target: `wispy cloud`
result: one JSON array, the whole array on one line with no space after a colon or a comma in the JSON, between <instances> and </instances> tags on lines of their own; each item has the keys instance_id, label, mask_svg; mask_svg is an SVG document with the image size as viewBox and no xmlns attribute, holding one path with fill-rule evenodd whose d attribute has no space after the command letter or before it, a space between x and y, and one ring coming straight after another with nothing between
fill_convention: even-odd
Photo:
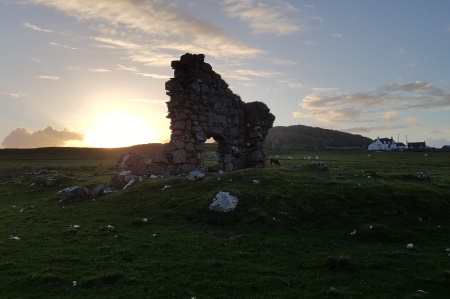
<instances>
[{"instance_id":1,"label":"wispy cloud","mask_svg":"<svg viewBox=\"0 0 450 299\"><path fill-rule=\"evenodd\" d=\"M374 132L378 132L382 131L391 132L397 130L405 129L407 127L404 125L377 125L375 126L366 126L354 127L339 129L342 131L354 134L368 134Z\"/></svg>"},{"instance_id":2,"label":"wispy cloud","mask_svg":"<svg viewBox=\"0 0 450 299\"><path fill-rule=\"evenodd\" d=\"M34 62L40 63L42 61L40 59L33 57L28 57L28 59Z\"/></svg>"},{"instance_id":3,"label":"wispy cloud","mask_svg":"<svg viewBox=\"0 0 450 299\"><path fill-rule=\"evenodd\" d=\"M45 29L39 27L35 25L33 25L29 23L23 23L22 26L29 29L37 31L49 33L53 32L53 30Z\"/></svg>"},{"instance_id":4,"label":"wispy cloud","mask_svg":"<svg viewBox=\"0 0 450 299\"><path fill-rule=\"evenodd\" d=\"M113 48L132 49L138 49L142 47L138 44L118 39L114 39L102 37L93 37L93 39L99 42L104 46L110 47Z\"/></svg>"},{"instance_id":5,"label":"wispy cloud","mask_svg":"<svg viewBox=\"0 0 450 299\"><path fill-rule=\"evenodd\" d=\"M132 66L131 67L127 67L122 65L117 65L117 69L120 70L128 71L134 74L146 77L157 79L164 79L166 80L170 78L170 76L166 75L157 74L153 73L148 73L141 71L136 67Z\"/></svg>"},{"instance_id":6,"label":"wispy cloud","mask_svg":"<svg viewBox=\"0 0 450 299\"><path fill-rule=\"evenodd\" d=\"M164 105L166 104L165 101L161 100L148 99L142 98L131 98L126 100L130 101L134 101L147 103L154 104L159 104Z\"/></svg>"},{"instance_id":7,"label":"wispy cloud","mask_svg":"<svg viewBox=\"0 0 450 299\"><path fill-rule=\"evenodd\" d=\"M426 134L434 135L435 134L450 134L450 129L444 129L440 130L432 130L426 131Z\"/></svg>"},{"instance_id":8,"label":"wispy cloud","mask_svg":"<svg viewBox=\"0 0 450 299\"><path fill-rule=\"evenodd\" d=\"M118 70L122 70L134 72L138 72L138 69L135 67L134 66L128 67L118 64L117 67Z\"/></svg>"},{"instance_id":9,"label":"wispy cloud","mask_svg":"<svg viewBox=\"0 0 450 299\"><path fill-rule=\"evenodd\" d=\"M149 73L138 72L135 74L140 75L144 77L148 77L156 79L164 79L166 80L170 78L170 76L157 74Z\"/></svg>"},{"instance_id":10,"label":"wispy cloud","mask_svg":"<svg viewBox=\"0 0 450 299\"><path fill-rule=\"evenodd\" d=\"M42 75L37 77L38 79L49 80L60 80L60 77L56 76L55 76Z\"/></svg>"},{"instance_id":11,"label":"wispy cloud","mask_svg":"<svg viewBox=\"0 0 450 299\"><path fill-rule=\"evenodd\" d=\"M277 75L281 75L283 73L277 72L264 71L260 71L245 69L239 69L241 70L237 70L234 72L240 75L247 76L261 77L266 78L273 77Z\"/></svg>"},{"instance_id":12,"label":"wispy cloud","mask_svg":"<svg viewBox=\"0 0 450 299\"><path fill-rule=\"evenodd\" d=\"M323 23L326 21L321 17L319 16L312 16L311 19L317 22L322 24Z\"/></svg>"},{"instance_id":13,"label":"wispy cloud","mask_svg":"<svg viewBox=\"0 0 450 299\"><path fill-rule=\"evenodd\" d=\"M114 39L107 36L103 37L102 43L117 46L131 50L140 50L135 45L143 45L141 40L151 39L154 43L148 44L146 48L160 49L164 46L170 45L174 39L178 40L178 45L184 45L183 49L204 49L206 54L222 57L239 55L247 57L263 54L262 50L244 44L233 39L226 34L224 30L205 21L196 18L178 9L177 4L160 1L153 1L137 0L133 1L123 0L99 0L95 1L87 0L29 0L35 4L46 5L57 9L80 20L96 20L99 31L104 23L115 28L115 36L127 36L130 40L122 44L112 43ZM133 42L133 38L140 42Z\"/></svg>"},{"instance_id":14,"label":"wispy cloud","mask_svg":"<svg viewBox=\"0 0 450 299\"><path fill-rule=\"evenodd\" d=\"M112 70L100 68L96 68L94 69L93 69L88 70L92 72L99 73L110 72Z\"/></svg>"},{"instance_id":15,"label":"wispy cloud","mask_svg":"<svg viewBox=\"0 0 450 299\"><path fill-rule=\"evenodd\" d=\"M279 65L290 66L298 64L298 62L293 60L285 59L270 59L270 63L271 62L276 65Z\"/></svg>"},{"instance_id":16,"label":"wispy cloud","mask_svg":"<svg viewBox=\"0 0 450 299\"><path fill-rule=\"evenodd\" d=\"M420 124L418 120L416 118L412 117L406 117L404 120L404 121L408 126L409 127L415 128L420 126Z\"/></svg>"},{"instance_id":17,"label":"wispy cloud","mask_svg":"<svg viewBox=\"0 0 450 299\"><path fill-rule=\"evenodd\" d=\"M223 0L223 7L230 17L238 18L249 23L250 26L255 34L265 34L286 35L295 33L304 29L303 27L299 25L296 18L290 15L297 13L298 10L287 2L279 0L266 1L246 0Z\"/></svg>"},{"instance_id":18,"label":"wispy cloud","mask_svg":"<svg viewBox=\"0 0 450 299\"><path fill-rule=\"evenodd\" d=\"M12 98L17 98L21 97L21 94L20 93L12 92L4 92L2 93Z\"/></svg>"},{"instance_id":19,"label":"wispy cloud","mask_svg":"<svg viewBox=\"0 0 450 299\"><path fill-rule=\"evenodd\" d=\"M50 45L57 47L66 48L66 49L75 50L79 50L78 48L72 47L58 43L54 42L50 42Z\"/></svg>"}]
</instances>

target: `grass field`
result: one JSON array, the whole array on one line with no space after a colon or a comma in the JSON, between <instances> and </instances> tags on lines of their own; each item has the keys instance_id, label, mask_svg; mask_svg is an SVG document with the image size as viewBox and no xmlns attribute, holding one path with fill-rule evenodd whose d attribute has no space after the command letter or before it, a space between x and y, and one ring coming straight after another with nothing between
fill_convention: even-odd
<instances>
[{"instance_id":1,"label":"grass field","mask_svg":"<svg viewBox=\"0 0 450 299\"><path fill-rule=\"evenodd\" d=\"M65 187L79 185L92 189L99 184L108 182L113 173L118 152L102 151L13 152L0 151L0 298L326 298L450 298L450 152L357 152L353 153L268 151L271 156L279 156L281 166L269 166L264 169L248 169L222 174L208 174L203 181L192 182L183 177L142 181L125 190L91 200L63 205L57 192ZM239 198L237 209L229 213L221 213L208 210L208 206L218 191L227 191ZM46 178L56 178L57 186L41 187ZM313 161L322 161L328 171L318 170ZM30 173L46 168L48 173L39 175ZM423 180L416 177L419 171L428 174Z\"/></svg>"}]
</instances>

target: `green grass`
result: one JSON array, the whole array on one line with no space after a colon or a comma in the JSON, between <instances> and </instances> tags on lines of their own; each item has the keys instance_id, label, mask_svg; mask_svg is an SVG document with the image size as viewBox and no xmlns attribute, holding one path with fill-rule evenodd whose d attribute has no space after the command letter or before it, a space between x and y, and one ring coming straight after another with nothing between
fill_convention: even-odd
<instances>
[{"instance_id":1,"label":"green grass","mask_svg":"<svg viewBox=\"0 0 450 299\"><path fill-rule=\"evenodd\" d=\"M142 181L126 190L91 200L62 205L56 191L68 186L80 185L92 188L109 180L114 170L116 157L108 156L104 160L92 155L79 156L59 154L58 159L29 154L26 159L13 153L0 155L0 298L351 298L449 298L450 292L450 228L450 154L442 152L418 153L414 152L394 153L269 152L270 157L279 156L281 166L269 166L264 169L248 169L222 174L208 174L203 181L193 182L183 177ZM224 214L207 210L211 200L218 191L227 191L239 197L237 210ZM310 164L317 157L328 167L328 171L318 171ZM56 178L56 187L41 187L44 178ZM420 171L426 171L430 179L419 180L414 176ZM40 175L26 174L44 168L50 173ZM408 243L414 243L414 249L405 248ZM21 240L11 240L10 236L17 236Z\"/></svg>"}]
</instances>

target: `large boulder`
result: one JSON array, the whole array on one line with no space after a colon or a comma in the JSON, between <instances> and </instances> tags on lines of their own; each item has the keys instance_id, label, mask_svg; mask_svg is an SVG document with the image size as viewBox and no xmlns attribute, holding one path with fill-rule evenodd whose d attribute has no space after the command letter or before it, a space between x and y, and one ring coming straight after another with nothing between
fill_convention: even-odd
<instances>
[{"instance_id":1,"label":"large boulder","mask_svg":"<svg viewBox=\"0 0 450 299\"><path fill-rule=\"evenodd\" d=\"M232 195L228 192L224 192L220 191L213 200L209 207L210 210L221 212L228 212L233 211L236 207L238 203L239 199L235 196Z\"/></svg>"}]
</instances>

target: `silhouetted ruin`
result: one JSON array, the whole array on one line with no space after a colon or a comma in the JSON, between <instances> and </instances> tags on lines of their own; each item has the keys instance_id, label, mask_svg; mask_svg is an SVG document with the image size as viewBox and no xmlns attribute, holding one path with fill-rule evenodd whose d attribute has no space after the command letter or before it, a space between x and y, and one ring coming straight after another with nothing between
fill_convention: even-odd
<instances>
[{"instance_id":1,"label":"silhouetted ruin","mask_svg":"<svg viewBox=\"0 0 450 299\"><path fill-rule=\"evenodd\" d=\"M266 156L263 149L265 139L275 119L266 105L261 102L244 103L239 96L233 93L220 75L214 72L210 64L204 62L204 54L187 54L181 56L180 60L172 61L171 65L174 70L174 77L167 81L165 86L170 99L167 103L168 109L168 117L171 121L171 139L164 151L152 155L152 164L145 164L142 159L130 154L121 158L119 171L130 171L134 174L161 175L168 176L186 174L202 167L201 155L204 151L204 144L209 138L213 138L218 144L217 156L218 160L217 170L230 171L251 167L263 167L266 163Z\"/></svg>"}]
</instances>

